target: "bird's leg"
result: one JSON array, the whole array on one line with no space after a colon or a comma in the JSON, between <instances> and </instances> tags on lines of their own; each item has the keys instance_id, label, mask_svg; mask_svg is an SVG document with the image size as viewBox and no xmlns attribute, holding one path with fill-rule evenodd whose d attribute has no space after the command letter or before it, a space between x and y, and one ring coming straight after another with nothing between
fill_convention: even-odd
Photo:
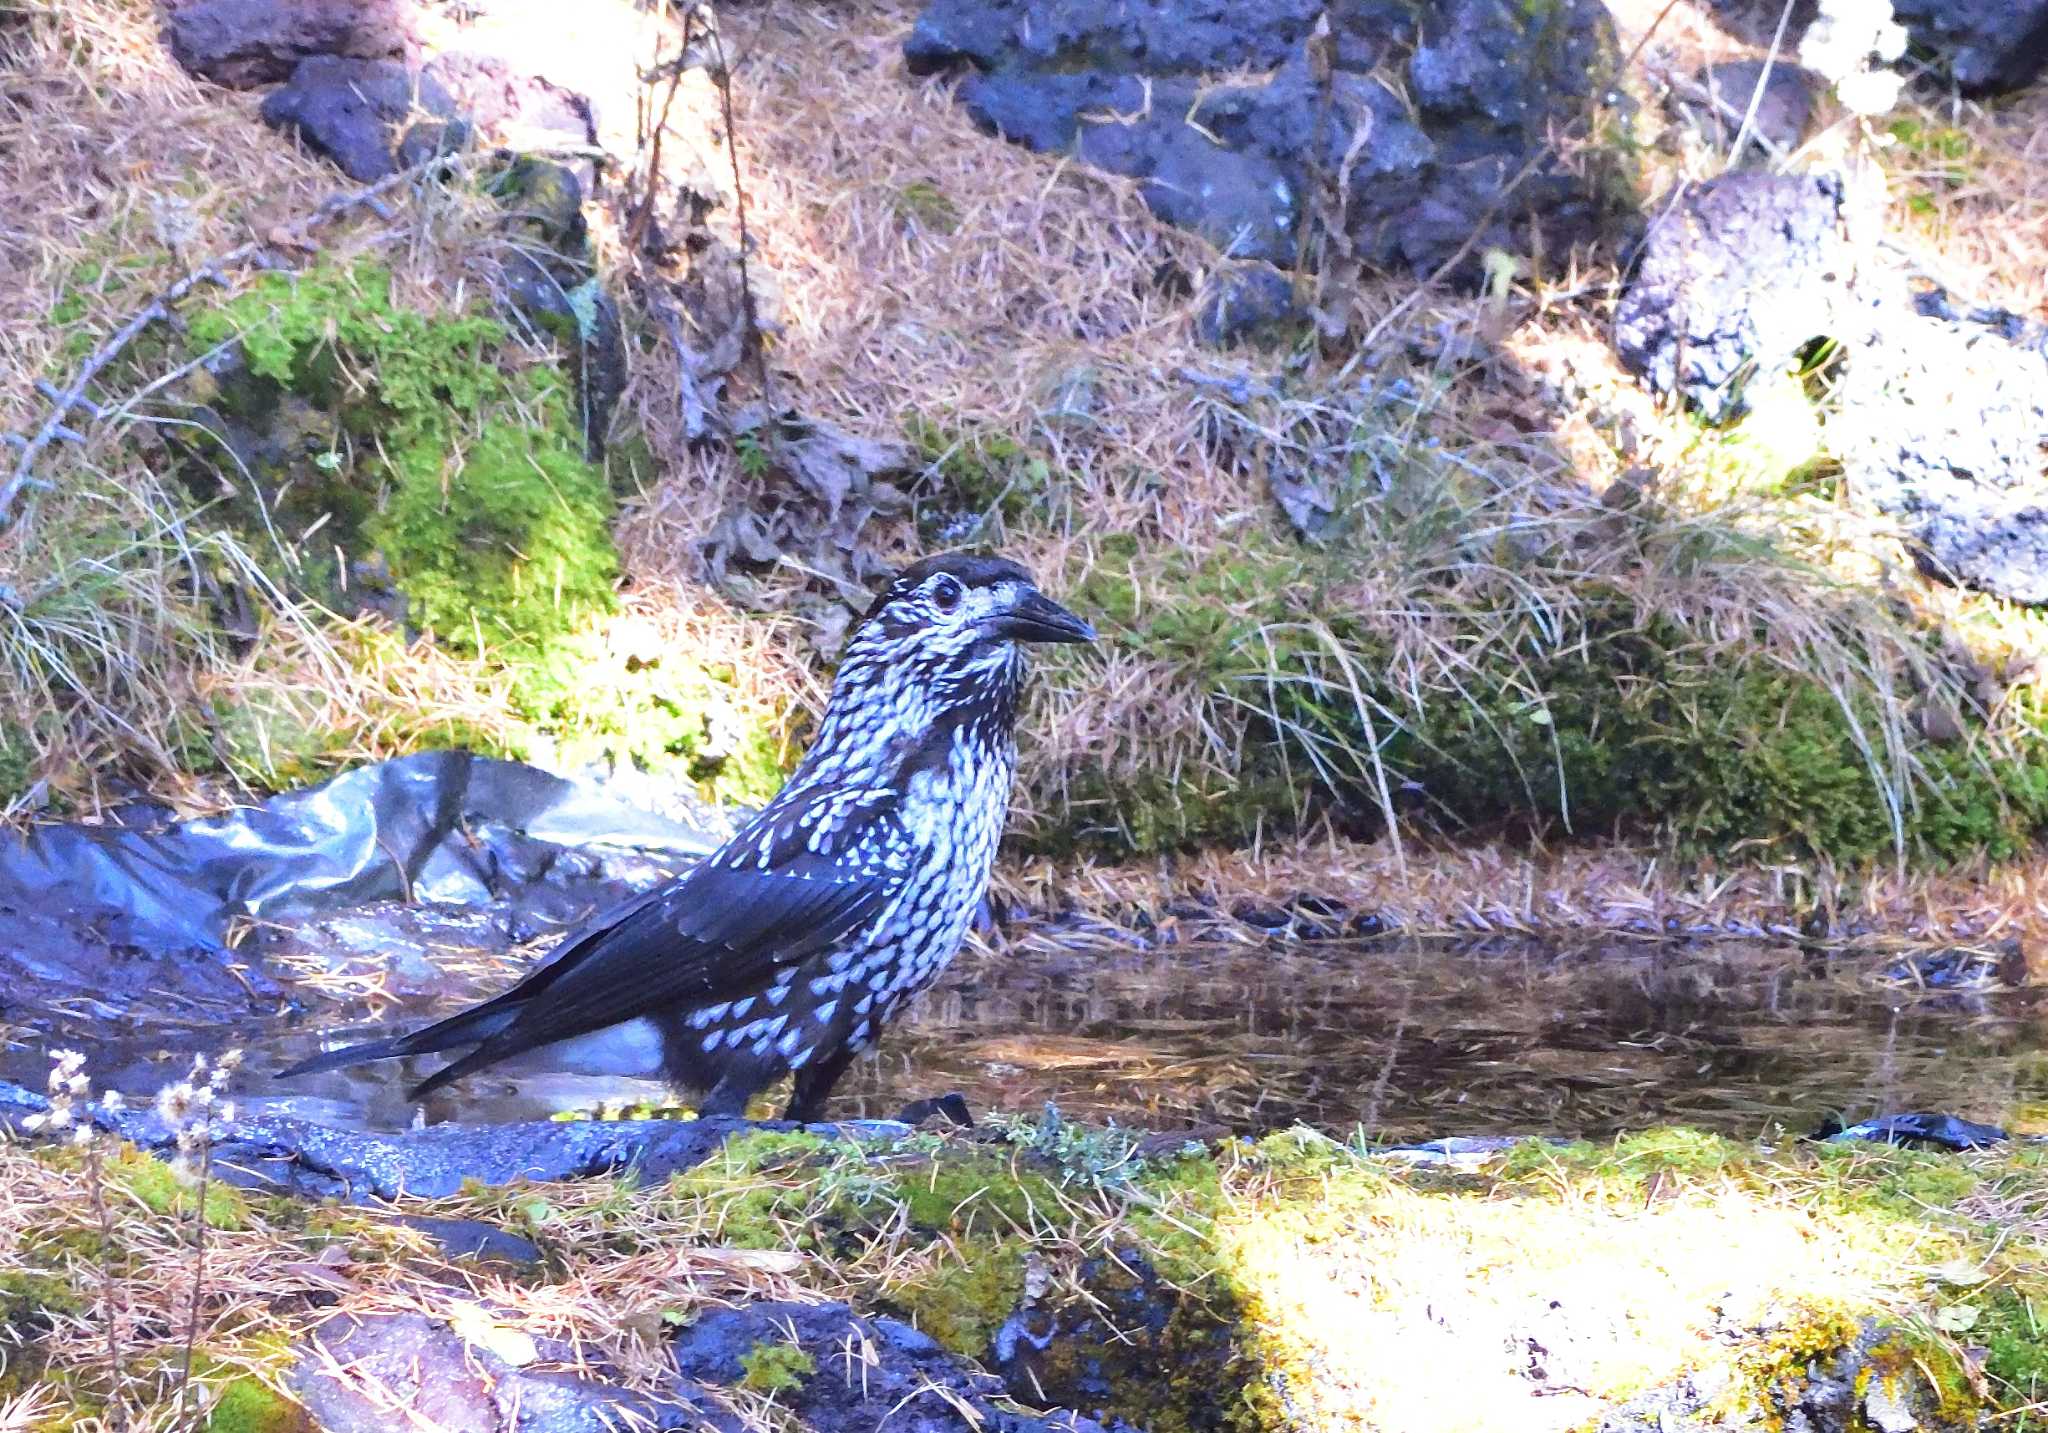
<instances>
[{"instance_id":1,"label":"bird's leg","mask_svg":"<svg viewBox=\"0 0 2048 1433\"><path fill-rule=\"evenodd\" d=\"M749 1102L766 1081L750 1062L725 1073L699 1106L698 1118L718 1117L744 1118Z\"/></svg>"},{"instance_id":2,"label":"bird's leg","mask_svg":"<svg viewBox=\"0 0 2048 1433\"><path fill-rule=\"evenodd\" d=\"M797 1073L791 1098L783 1116L787 1120L808 1123L817 1122L821 1117L830 1092L854 1060L855 1052L843 1049L808 1065Z\"/></svg>"}]
</instances>

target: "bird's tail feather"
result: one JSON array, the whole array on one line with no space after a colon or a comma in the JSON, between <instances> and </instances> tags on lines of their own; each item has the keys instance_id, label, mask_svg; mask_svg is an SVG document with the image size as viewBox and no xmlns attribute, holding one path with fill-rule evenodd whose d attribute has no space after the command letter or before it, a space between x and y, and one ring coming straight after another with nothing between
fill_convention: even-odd
<instances>
[{"instance_id":1,"label":"bird's tail feather","mask_svg":"<svg viewBox=\"0 0 2048 1433\"><path fill-rule=\"evenodd\" d=\"M275 1078L292 1078L378 1060L435 1052L488 1039L512 1022L517 1008L468 1010L410 1034L365 1042L318 1054L277 1072Z\"/></svg>"}]
</instances>

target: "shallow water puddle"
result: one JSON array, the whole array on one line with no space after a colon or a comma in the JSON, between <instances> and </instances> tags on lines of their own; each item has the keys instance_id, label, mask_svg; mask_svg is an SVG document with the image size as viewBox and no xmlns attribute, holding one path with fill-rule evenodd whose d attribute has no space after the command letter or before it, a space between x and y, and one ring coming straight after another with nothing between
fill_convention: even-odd
<instances>
[{"instance_id":1,"label":"shallow water puddle","mask_svg":"<svg viewBox=\"0 0 2048 1433\"><path fill-rule=\"evenodd\" d=\"M1889 960L1738 943L1376 941L1080 948L1027 938L999 953L968 957L841 1087L838 1114L890 1116L911 1099L960 1089L977 1111L1035 1112L1050 1100L1069 1116L1161 1127L1215 1124L1247 1132L1302 1121L1391 1138L1513 1133L1599 1136L1661 1122L1684 1122L1736 1135L1811 1131L1827 1118L1930 1108L2025 1130L2048 1129L2048 1001L2034 989L1924 991L1882 979ZM378 942L376 921L303 926L271 953L302 1014L225 1023L165 1020L109 1038L107 1024L46 1012L0 1061L0 1075L39 1085L49 1045L80 1044L103 1081L145 1097L181 1070L193 1051L243 1044L250 1058L238 1095L245 1105L356 1127L400 1129L418 1117L402 1090L438 1061L382 1064L281 1084L266 1074L336 1038L419 1024L505 983L520 962L469 926L422 932L415 915L404 940ZM639 1081L483 1074L426 1105L426 1120L500 1121L662 1099L659 1087ZM325 953L338 979L298 979ZM365 1024L365 992L381 991L374 1024ZM389 957L384 970L364 964L370 944Z\"/></svg>"}]
</instances>

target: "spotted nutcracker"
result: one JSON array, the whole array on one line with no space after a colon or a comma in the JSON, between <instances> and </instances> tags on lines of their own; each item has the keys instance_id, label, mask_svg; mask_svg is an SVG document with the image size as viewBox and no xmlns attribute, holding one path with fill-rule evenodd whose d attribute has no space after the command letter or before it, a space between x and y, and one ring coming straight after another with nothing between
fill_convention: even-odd
<instances>
[{"instance_id":1,"label":"spotted nutcracker","mask_svg":"<svg viewBox=\"0 0 2048 1433\"><path fill-rule=\"evenodd\" d=\"M412 1090L414 1099L508 1058L555 1071L661 1076L676 1086L707 1092L702 1113L733 1116L786 1071L796 1076L786 1118L816 1119L836 1081L911 997L931 984L954 956L985 889L1007 812L1014 762L1013 726L1025 669L1021 643L1092 641L1090 625L1041 594L1021 566L998 558L949 554L915 563L889 583L848 643L815 743L783 789L727 843L686 874L607 913L564 938L552 960L503 994L415 1033L326 1052L281 1072L286 1077L382 1059L474 1046Z\"/></svg>"}]
</instances>

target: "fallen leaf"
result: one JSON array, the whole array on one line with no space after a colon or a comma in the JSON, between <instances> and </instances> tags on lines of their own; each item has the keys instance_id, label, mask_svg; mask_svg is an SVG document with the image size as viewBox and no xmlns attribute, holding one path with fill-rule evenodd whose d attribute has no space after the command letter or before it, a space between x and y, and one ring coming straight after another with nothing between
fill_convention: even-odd
<instances>
[{"instance_id":1,"label":"fallen leaf","mask_svg":"<svg viewBox=\"0 0 2048 1433\"><path fill-rule=\"evenodd\" d=\"M533 1338L522 1331L500 1325L483 1306L471 1303L459 1303L449 1313L450 1327L465 1341L490 1353L509 1366L522 1367L537 1360L540 1354Z\"/></svg>"}]
</instances>

